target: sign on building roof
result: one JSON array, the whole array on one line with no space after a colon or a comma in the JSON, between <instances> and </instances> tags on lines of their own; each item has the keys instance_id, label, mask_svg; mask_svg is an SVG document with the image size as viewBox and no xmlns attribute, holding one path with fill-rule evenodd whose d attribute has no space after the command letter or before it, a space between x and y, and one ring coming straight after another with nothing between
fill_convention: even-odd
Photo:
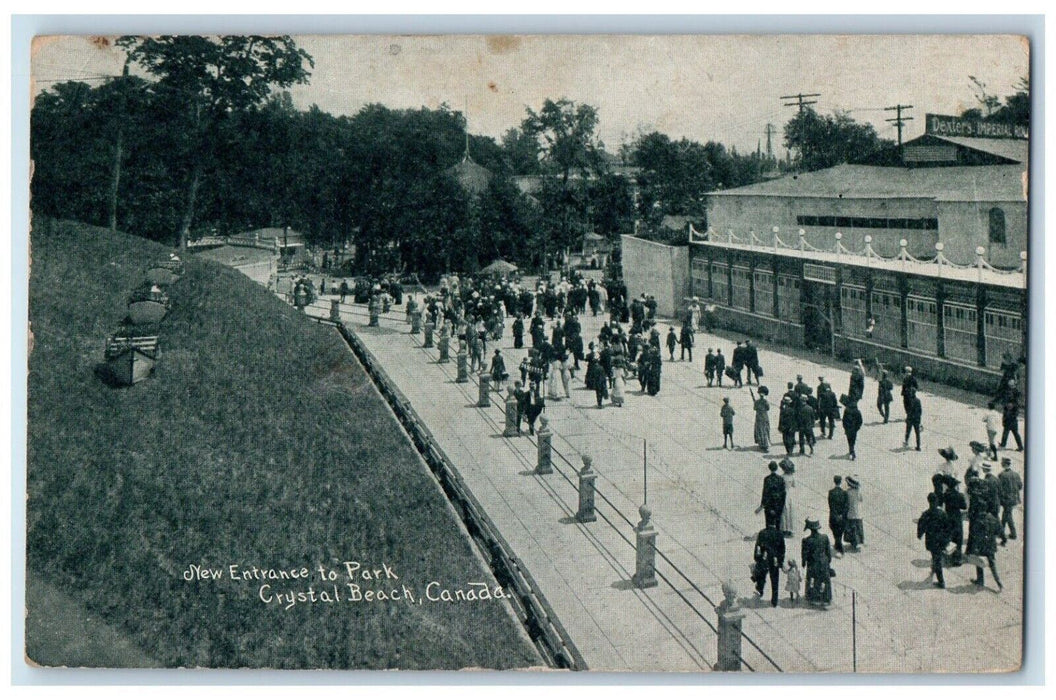
<instances>
[{"instance_id":1,"label":"sign on building roof","mask_svg":"<svg viewBox=\"0 0 1056 700\"><path fill-rule=\"evenodd\" d=\"M969 119L946 115L930 114L926 115L926 126L925 133L940 136L949 136L989 138L1029 139L1029 132L1026 126Z\"/></svg>"}]
</instances>

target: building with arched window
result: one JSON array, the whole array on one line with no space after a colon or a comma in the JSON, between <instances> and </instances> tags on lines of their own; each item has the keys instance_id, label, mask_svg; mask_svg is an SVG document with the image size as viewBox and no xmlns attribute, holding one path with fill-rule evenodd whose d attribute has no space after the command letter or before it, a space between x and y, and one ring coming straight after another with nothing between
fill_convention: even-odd
<instances>
[{"instance_id":1,"label":"building with arched window","mask_svg":"<svg viewBox=\"0 0 1056 700\"><path fill-rule=\"evenodd\" d=\"M881 361L890 367L913 366L925 377L986 390L994 388L1005 353L1019 359L1025 354L1028 141L1014 130L928 115L928 133L864 162L797 174L708 195L708 233L691 238L688 294L714 303L720 325L774 342L812 347L842 357Z\"/></svg>"}]
</instances>

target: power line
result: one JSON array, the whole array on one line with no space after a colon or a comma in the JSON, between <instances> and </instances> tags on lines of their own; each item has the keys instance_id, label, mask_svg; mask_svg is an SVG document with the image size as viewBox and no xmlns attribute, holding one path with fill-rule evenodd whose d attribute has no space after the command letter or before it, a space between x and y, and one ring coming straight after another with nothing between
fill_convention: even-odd
<instances>
[{"instance_id":1,"label":"power line","mask_svg":"<svg viewBox=\"0 0 1056 700\"><path fill-rule=\"evenodd\" d=\"M902 117L903 110L913 109L913 105L907 105L897 104L897 105L884 108L884 111L896 111L896 117L892 119L886 119L887 123L892 123L896 125L898 133L898 147L902 146L902 129L904 122L913 120L913 117Z\"/></svg>"},{"instance_id":2,"label":"power line","mask_svg":"<svg viewBox=\"0 0 1056 700\"><path fill-rule=\"evenodd\" d=\"M801 114L806 106L817 104L817 100L807 100L804 98L821 97L821 93L810 93L806 94L802 93L797 93L799 94L784 96L780 96L780 99L785 100L796 100L796 102L789 103L785 103L784 106L798 107L798 110Z\"/></svg>"}]
</instances>

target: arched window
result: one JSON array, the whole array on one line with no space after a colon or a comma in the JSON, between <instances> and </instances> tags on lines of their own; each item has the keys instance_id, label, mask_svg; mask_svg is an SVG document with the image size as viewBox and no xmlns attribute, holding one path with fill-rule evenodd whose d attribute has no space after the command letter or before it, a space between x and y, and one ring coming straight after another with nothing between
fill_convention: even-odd
<instances>
[{"instance_id":1,"label":"arched window","mask_svg":"<svg viewBox=\"0 0 1056 700\"><path fill-rule=\"evenodd\" d=\"M1002 209L996 207L989 209L989 243L994 244L1006 245L1006 226L1005 215Z\"/></svg>"}]
</instances>

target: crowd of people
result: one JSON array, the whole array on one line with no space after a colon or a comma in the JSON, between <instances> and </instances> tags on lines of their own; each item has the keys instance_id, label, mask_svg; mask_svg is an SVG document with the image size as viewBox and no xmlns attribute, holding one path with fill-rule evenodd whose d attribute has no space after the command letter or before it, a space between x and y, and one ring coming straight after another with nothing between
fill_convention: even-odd
<instances>
[{"instance_id":1,"label":"crowd of people","mask_svg":"<svg viewBox=\"0 0 1056 700\"><path fill-rule=\"evenodd\" d=\"M513 348L528 351L513 371L511 394L516 398L518 435L525 423L531 435L548 402L568 401L575 381L594 392L594 405L621 407L627 402L628 384L636 381L643 396L660 393L663 363L692 361L697 331L708 327L711 312L694 300L677 324L669 324L662 340L656 299L644 294L627 302L623 283L600 283L572 274L554 283L542 280L532 289L512 280L445 277L438 292L426 295L421 303L411 294L406 305L420 310L441 336L458 342L473 371L490 374L494 386L501 389L512 376L500 348L494 347L488 364L488 344L502 340L510 316ZM769 582L772 606L778 604L781 573L785 574L785 590L796 603L802 583L807 604L822 608L832 603L833 560L865 546L862 481L857 474L835 475L827 496L829 537L816 519L797 520L794 456L811 457L819 440L833 440L839 425L847 443L847 460L857 460L857 438L865 423L860 405L866 394L866 368L860 358L851 363L848 387L839 395L822 374L813 387L799 374L776 403L777 427L785 457L770 461L757 513L764 513L764 526L755 540L751 578L760 597ZM943 568L971 563L977 567L975 583L985 586L985 569L989 567L996 586L1001 587L996 558L998 547L1017 536L1012 512L1021 502L1022 481L1006 456L997 475L992 463L1011 437L1022 451L1018 425L1021 397L1012 367L1004 368L1001 386L984 419L988 442L971 442L972 463L961 480L952 472L957 456L951 447L939 450L945 462L933 479L927 508L917 521L916 533L931 556L935 586L945 587ZM721 347L709 347L702 361L707 387L746 388L752 402L754 444L764 453L771 449L771 402L758 347L749 339L736 342L728 362ZM917 375L909 365L903 369L900 390L905 419L904 450L921 451L922 406ZM875 401L879 425L890 423L895 384L887 371L878 372ZM736 412L728 394L719 408L724 449L734 449ZM794 536L800 522L809 534L802 540L799 558L787 557L785 539ZM595 337L584 337L582 317L609 314ZM387 292L376 288L372 303Z\"/></svg>"}]
</instances>

